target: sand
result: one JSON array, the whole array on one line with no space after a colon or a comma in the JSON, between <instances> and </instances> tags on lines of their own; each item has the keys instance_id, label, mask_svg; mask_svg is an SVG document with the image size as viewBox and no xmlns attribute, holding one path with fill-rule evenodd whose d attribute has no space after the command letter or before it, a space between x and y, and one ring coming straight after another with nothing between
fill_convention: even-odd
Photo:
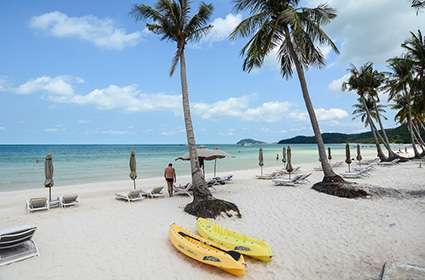
<instances>
[{"instance_id":1,"label":"sand","mask_svg":"<svg viewBox=\"0 0 425 280\"><path fill-rule=\"evenodd\" d=\"M405 262L425 266L425 198L401 199L392 198L368 199L343 199L319 193L311 189L312 183L297 187L276 187L269 181L256 180L255 176L260 170L233 171L234 183L218 187L213 195L236 203L242 212L243 218L218 218L218 222L228 227L269 241L274 251L273 262L266 264L247 258L247 274L244 279L377 279L385 262ZM63 279L233 279L234 277L222 271L196 262L178 253L169 242L167 235L169 225L174 222L195 232L195 218L185 213L182 208L191 200L187 197L159 198L130 203L114 200L114 192L130 190L131 181L122 181L59 187L53 189L53 195L78 193L80 197L80 206L64 209L52 209L46 212L25 214L25 199L37 196L46 196L47 191L42 188L22 191L0 193L0 228L24 224L32 224L38 227L34 239L40 249L40 256L0 268L0 279ZM376 167L369 177L357 181L384 187L417 190L425 190L425 168L418 168L418 162L410 162L391 167ZM165 185L160 177L137 182L146 190L158 185ZM311 172L318 163L302 164L302 172ZM309 181L318 182L323 175L315 170ZM180 177L177 182L182 184L190 180L186 177ZM344 165L335 171L342 172L347 169Z\"/></svg>"}]
</instances>

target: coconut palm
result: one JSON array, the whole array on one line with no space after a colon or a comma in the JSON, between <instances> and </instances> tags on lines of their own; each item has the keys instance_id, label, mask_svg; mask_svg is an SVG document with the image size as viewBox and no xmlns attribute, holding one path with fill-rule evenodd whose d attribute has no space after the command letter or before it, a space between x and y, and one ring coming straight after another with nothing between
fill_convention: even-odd
<instances>
[{"instance_id":1,"label":"coconut palm","mask_svg":"<svg viewBox=\"0 0 425 280\"><path fill-rule=\"evenodd\" d=\"M180 74L184 119L186 130L188 150L190 156L192 180L194 198L192 203L186 205L185 211L196 216L209 217L215 217L221 213L233 210L240 214L237 206L232 203L216 199L212 195L208 189L199 162L197 154L195 137L192 123L189 100L188 85L186 73L185 48L188 43L200 40L213 27L207 23L213 11L213 7L211 4L201 3L196 13L191 17L191 8L188 0L158 0L154 6L139 4L134 6L132 13L137 20L146 20L151 21L145 25L148 30L160 36L162 40L173 41L176 45L176 52L172 60L169 75L173 75L177 65L180 64Z\"/></svg>"},{"instance_id":2,"label":"coconut palm","mask_svg":"<svg viewBox=\"0 0 425 280\"><path fill-rule=\"evenodd\" d=\"M375 108L373 99L373 94L369 93L374 91L371 88L371 84L373 74L371 74L372 70L372 63L366 63L358 69L355 65L351 65L349 69L350 75L347 81L343 83L342 88L343 90L356 91L357 95L359 96L358 99L362 104L361 108L363 109L366 115L366 120L369 126L374 137L375 142L377 149L377 154L381 161L386 161L388 159L383 152L380 146L379 137L383 143L386 141L382 138L377 130L373 120L374 116L377 120L379 112Z\"/></svg>"},{"instance_id":3,"label":"coconut palm","mask_svg":"<svg viewBox=\"0 0 425 280\"><path fill-rule=\"evenodd\" d=\"M387 74L389 77L387 83L386 88L389 93L389 101L394 101L393 109L399 110L395 118L401 123L406 121L411 138L415 157L421 157L415 145L415 138L412 125L412 97L414 74L413 62L409 56L405 56L401 58L394 58L387 60L390 70Z\"/></svg>"},{"instance_id":4,"label":"coconut palm","mask_svg":"<svg viewBox=\"0 0 425 280\"><path fill-rule=\"evenodd\" d=\"M389 155L388 160L391 161L399 157L391 148L388 136L384 127L382 121L378 108L378 104L380 101L379 96L379 92L382 88L386 79L385 78L385 74L374 69L373 68L373 63L367 63L365 69L367 70L364 72L365 78L365 82L368 82L368 87L367 94L370 98L373 105L373 109L369 111L374 111L376 117L376 121L378 122L380 129L378 132L378 136L381 140L387 150Z\"/></svg>"},{"instance_id":5,"label":"coconut palm","mask_svg":"<svg viewBox=\"0 0 425 280\"><path fill-rule=\"evenodd\" d=\"M328 161L320 129L308 89L307 82L305 78L304 70L314 66L322 67L325 63L325 59L321 47L328 46L338 54L338 50L331 38L325 33L322 27L330 22L336 17L336 11L323 3L315 8L299 7L300 0L284 0L280 1L270 0L234 0L234 9L238 12L246 11L251 14L241 22L230 35L231 39L250 37L246 45L242 48L241 53L244 58L243 70L249 72L255 67L261 67L266 56L276 54L282 76L287 79L291 78L295 69L299 80L303 98L307 109L317 144L324 177L321 183L317 184L314 188L329 193L329 188L332 184L337 185L344 182L342 178L334 173Z\"/></svg>"},{"instance_id":6,"label":"coconut palm","mask_svg":"<svg viewBox=\"0 0 425 280\"><path fill-rule=\"evenodd\" d=\"M422 8L425 8L425 0L410 0L411 4L412 7L418 9L418 10Z\"/></svg>"},{"instance_id":7,"label":"coconut palm","mask_svg":"<svg viewBox=\"0 0 425 280\"><path fill-rule=\"evenodd\" d=\"M363 124L364 122L364 126L367 127L369 126L369 123L367 119L367 113L361 98L358 98L357 101L358 103L354 104L353 107L354 109L352 113L353 117L353 120L358 119L360 119ZM372 120L376 121L377 119L377 113L375 112L379 112L380 116L381 117L386 120L387 120L387 118L384 114L386 113L386 109L385 111L386 106L381 104L377 104L376 108L376 110L372 100L369 98L370 99L366 99L366 104L371 115Z\"/></svg>"}]
</instances>

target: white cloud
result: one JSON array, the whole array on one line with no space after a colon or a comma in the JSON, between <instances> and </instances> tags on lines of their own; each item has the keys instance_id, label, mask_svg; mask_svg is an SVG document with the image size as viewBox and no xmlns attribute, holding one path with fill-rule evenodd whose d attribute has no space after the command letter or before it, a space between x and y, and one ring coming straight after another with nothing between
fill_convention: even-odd
<instances>
[{"instance_id":1,"label":"white cloud","mask_svg":"<svg viewBox=\"0 0 425 280\"><path fill-rule=\"evenodd\" d=\"M345 110L337 108L332 108L328 109L322 108L318 108L316 109L315 110L316 114L319 121L336 121L341 120L345 118L349 115Z\"/></svg>"},{"instance_id":2,"label":"white cloud","mask_svg":"<svg viewBox=\"0 0 425 280\"><path fill-rule=\"evenodd\" d=\"M51 36L62 38L67 37L75 37L89 42L98 47L110 49L122 49L128 46L133 46L139 43L142 36L142 32L137 32L129 33L124 29L116 27L114 22L110 19L100 19L94 16L90 15L78 17L71 17L59 11L55 11L32 17L30 23L30 27L47 32Z\"/></svg>"},{"instance_id":3,"label":"white cloud","mask_svg":"<svg viewBox=\"0 0 425 280\"><path fill-rule=\"evenodd\" d=\"M84 81L78 77L62 76L51 77L47 76L44 76L28 81L20 85L13 90L18 94L31 94L35 92L46 92L53 96L71 96L74 94L73 83L83 83Z\"/></svg>"},{"instance_id":4,"label":"white cloud","mask_svg":"<svg viewBox=\"0 0 425 280\"><path fill-rule=\"evenodd\" d=\"M0 126L0 131L5 131L6 129L4 126Z\"/></svg>"},{"instance_id":5,"label":"white cloud","mask_svg":"<svg viewBox=\"0 0 425 280\"><path fill-rule=\"evenodd\" d=\"M348 80L350 76L350 74L346 73L348 74L346 74L340 78L332 81L331 82L328 87L329 89L330 90L334 92L342 92L342 84Z\"/></svg>"},{"instance_id":6,"label":"white cloud","mask_svg":"<svg viewBox=\"0 0 425 280\"><path fill-rule=\"evenodd\" d=\"M246 121L271 122L276 122L285 119L301 122L308 120L308 116L306 112L298 110L294 105L286 101L273 101L265 102L257 106L250 106L250 100L251 96L244 96L240 97L233 97L213 103L193 103L193 109L194 113L199 115L205 119L216 119L228 117L237 118ZM347 112L338 108L325 109L323 108L319 108L315 110L319 120L340 120L348 116Z\"/></svg>"},{"instance_id":7,"label":"white cloud","mask_svg":"<svg viewBox=\"0 0 425 280\"><path fill-rule=\"evenodd\" d=\"M111 85L105 88L95 89L84 95L78 94L74 88L76 84L84 82L81 78L66 76L57 76L55 77L43 76L38 78L30 80L16 87L9 87L0 91L8 91L17 94L30 94L39 93L47 95L47 99L51 102L56 103L68 103L82 105L92 105L100 109L113 109L131 111L140 111L142 112L160 110L170 110L174 112L180 111L181 105L181 100L180 95L172 95L159 93L151 94L147 94L143 93L134 85L123 86Z\"/></svg>"},{"instance_id":8,"label":"white cloud","mask_svg":"<svg viewBox=\"0 0 425 280\"><path fill-rule=\"evenodd\" d=\"M121 87L116 85L111 85L105 88L93 90L85 95L74 95L72 98L64 100L64 103L73 103L83 105L93 105L98 108L103 109L121 109L129 111L140 111L142 112L160 110L167 110L176 111L180 110L180 101L181 99L179 95L173 95L157 93L158 94L144 94L134 85L125 86Z\"/></svg>"},{"instance_id":9,"label":"white cloud","mask_svg":"<svg viewBox=\"0 0 425 280\"><path fill-rule=\"evenodd\" d=\"M6 90L16 94L28 94L39 93L47 95L47 100L54 103L63 103L83 105L91 105L97 108L107 110L116 110L138 112L161 111L170 111L176 113L181 113L181 96L161 93L147 94L140 91L137 86L133 85L124 86L110 85L104 88L99 89L95 89L86 94L80 94L75 90L74 86L83 81L79 78L64 76L60 76L54 77L45 76L28 81L16 87L11 87ZM309 119L305 111L301 111L292 103L285 101L268 101L255 106L251 106L252 95L244 95L246 96L232 97L211 103L201 102L192 102L192 112L204 119L236 118L244 121L275 122L285 119L300 122L304 122ZM336 108L326 109L320 108L316 110L319 120L339 120L344 118L349 115L343 110ZM81 125L90 121L84 120L78 120ZM49 129L48 132L52 132L56 129ZM114 131L107 131L110 135Z\"/></svg>"},{"instance_id":10,"label":"white cloud","mask_svg":"<svg viewBox=\"0 0 425 280\"><path fill-rule=\"evenodd\" d=\"M371 61L378 63L384 63L386 59L399 54L402 52L400 44L410 36L409 31L415 32L419 29L425 29L425 13L420 13L416 15L416 10L411 8L408 1L380 0L349 0L345 1L335 0L327 0L329 6L336 8L338 16L328 25L325 28L333 39L341 43L341 58L343 62L360 63ZM325 2L321 0L309 0L315 5Z\"/></svg>"},{"instance_id":11,"label":"white cloud","mask_svg":"<svg viewBox=\"0 0 425 280\"><path fill-rule=\"evenodd\" d=\"M202 42L207 43L212 43L220 41L227 40L227 39L230 34L237 26L242 20L242 15L238 14L237 15L229 14L225 16L227 17L222 18L220 17L215 19L210 23L214 26L213 27L208 33L204 39L202 39Z\"/></svg>"}]
</instances>

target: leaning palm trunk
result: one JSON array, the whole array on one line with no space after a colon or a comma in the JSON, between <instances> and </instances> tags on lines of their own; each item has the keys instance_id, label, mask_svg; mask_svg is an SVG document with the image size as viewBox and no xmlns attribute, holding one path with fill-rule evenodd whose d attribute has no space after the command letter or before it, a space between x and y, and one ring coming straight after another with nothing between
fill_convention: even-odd
<instances>
[{"instance_id":1,"label":"leaning palm trunk","mask_svg":"<svg viewBox=\"0 0 425 280\"><path fill-rule=\"evenodd\" d=\"M418 126L415 121L412 122L413 128L421 145L423 148L425 145L425 143L422 137Z\"/></svg>"},{"instance_id":2,"label":"leaning palm trunk","mask_svg":"<svg viewBox=\"0 0 425 280\"><path fill-rule=\"evenodd\" d=\"M383 126L379 111L377 107L377 105L375 101L373 101L374 108L376 113L378 122L384 138L383 141L383 143L388 152L389 155L388 160L392 160L396 158L399 158L399 156L391 149L389 140L386 132ZM378 132L379 134L379 131Z\"/></svg>"},{"instance_id":3,"label":"leaning palm trunk","mask_svg":"<svg viewBox=\"0 0 425 280\"><path fill-rule=\"evenodd\" d=\"M416 146L415 139L413 138L415 138L412 126L412 117L410 101L410 91L408 94L408 100L407 104L408 108L408 126L411 138L412 145L414 152L414 157L416 158L420 157L420 155L418 151Z\"/></svg>"},{"instance_id":4,"label":"leaning palm trunk","mask_svg":"<svg viewBox=\"0 0 425 280\"><path fill-rule=\"evenodd\" d=\"M367 121L369 124L372 134L374 137L375 142L377 150L377 154L380 160L382 161L386 161L387 159L383 152L381 148L380 143L377 136L376 128L371 117L370 112L368 108L365 100L363 96L361 96L361 99L366 112L367 120Z\"/></svg>"},{"instance_id":5,"label":"leaning palm trunk","mask_svg":"<svg viewBox=\"0 0 425 280\"><path fill-rule=\"evenodd\" d=\"M186 68L184 50L180 48L180 70L182 94L183 111L187 137L188 149L190 157L192 178L193 194L193 201L185 206L184 210L188 213L197 216L208 218L214 218L224 212L230 217L234 212L239 217L241 217L240 211L236 205L232 203L214 198L208 188L202 171L200 167L199 160L197 155L195 137L191 117L188 92L188 86L186 74Z\"/></svg>"},{"instance_id":6,"label":"leaning palm trunk","mask_svg":"<svg viewBox=\"0 0 425 280\"><path fill-rule=\"evenodd\" d=\"M202 171L200 167L199 160L197 155L195 138L192 124L189 99L188 92L188 87L186 73L186 69L184 51L181 51L180 60L180 70L182 94L182 99L185 125L187 137L188 149L190 157L192 179L192 183L194 190L194 197L202 199L208 199L212 197L211 193L206 186L206 183Z\"/></svg>"},{"instance_id":7,"label":"leaning palm trunk","mask_svg":"<svg viewBox=\"0 0 425 280\"><path fill-rule=\"evenodd\" d=\"M290 55L295 64L297 73L302 91L303 97L310 119L313 130L317 144L318 148L319 156L321 163L322 168L324 175L323 183L340 183L345 181L333 171L328 161L324 144L323 140L317 119L309 94L303 68L300 62L292 44L288 30L285 30L286 42L290 51Z\"/></svg>"}]
</instances>

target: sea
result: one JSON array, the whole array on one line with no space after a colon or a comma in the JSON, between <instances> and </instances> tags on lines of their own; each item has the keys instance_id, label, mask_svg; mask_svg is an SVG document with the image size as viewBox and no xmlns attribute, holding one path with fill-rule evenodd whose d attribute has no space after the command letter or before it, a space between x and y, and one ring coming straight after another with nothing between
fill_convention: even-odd
<instances>
[{"instance_id":1,"label":"sea","mask_svg":"<svg viewBox=\"0 0 425 280\"><path fill-rule=\"evenodd\" d=\"M77 184L123 180L129 180L129 156L131 151L136 151L138 180L143 180L144 178L159 177L163 175L163 171L168 163L172 163L176 170L177 175L188 175L190 171L190 165L189 161L175 160L186 152L186 145L182 144L168 145L123 145L119 144L103 145L60 145L0 145L0 191L8 191L42 187L44 180L44 158L47 153L51 153L53 157L55 187ZM229 157L215 161L205 161L205 172L207 177L212 177L215 163L217 172L231 172L232 170L259 169L258 162L259 146L243 146L227 144L206 144L202 146L210 148L218 148L228 153ZM291 144L293 164L316 161L319 167L317 146L313 144ZM262 146L264 153L264 167L282 167L282 149L288 145L268 144ZM331 148L333 161L345 160L345 144L325 145ZM374 155L375 146L363 144L362 149L363 153ZM354 143L351 147L351 157L355 157L356 149Z\"/></svg>"}]
</instances>

